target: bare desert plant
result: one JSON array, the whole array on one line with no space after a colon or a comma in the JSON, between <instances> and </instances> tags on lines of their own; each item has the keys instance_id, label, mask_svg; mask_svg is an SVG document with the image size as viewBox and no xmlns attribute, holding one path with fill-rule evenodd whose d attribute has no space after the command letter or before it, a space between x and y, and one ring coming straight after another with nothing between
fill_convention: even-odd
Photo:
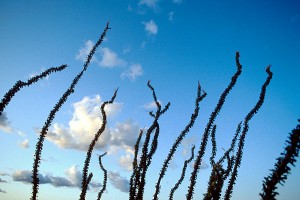
<instances>
[{"instance_id":1,"label":"bare desert plant","mask_svg":"<svg viewBox=\"0 0 300 200\"><path fill-rule=\"evenodd\" d=\"M242 162L244 147L247 133L249 129L249 122L263 105L267 89L273 76L269 66L266 67L267 77L261 88L259 97L257 102L241 122L237 126L236 132L233 135L230 146L219 159L216 159L217 147L216 135L218 130L215 122L219 113L220 113L228 95L230 94L242 72L242 66L240 63L240 54L238 51L235 57L236 71L232 76L228 85L221 94L218 101L209 118L206 126L202 135L201 143L196 154L194 152L196 146L192 146L190 158L184 161L182 172L178 180L170 191L169 195L169 199L173 199L176 191L180 186L186 175L186 170L189 163L194 162L192 172L189 179L189 185L186 191L186 199L191 200L193 197L200 167L203 162L203 158L207 150L207 143L211 140L212 148L210 154L211 173L207 186L207 190L203 197L206 200L218 200L224 194L223 198L227 200L231 198L238 174L238 170ZM147 85L151 92L157 110L148 112L153 120L147 128L141 130L137 138L134 148L134 156L132 164L132 174L130 178L129 195L129 200L140 200L144 199L144 192L147 181L146 176L153 157L157 150L159 140L160 128L160 117L167 112L170 107L170 102L163 107L157 98L156 91L149 80ZM75 90L76 86L86 70L87 70L93 56L109 30L109 23L107 23L105 28L98 40L89 53L81 71L73 80L69 87L63 94L50 112L42 128L36 145L32 173L32 193L31 200L38 200L39 179L38 175L41 162L41 156L43 148L43 143L49 128L56 114L69 97ZM300 125L297 126L288 137L284 151L277 160L275 167L271 172L271 174L264 179L262 191L259 196L265 200L275 199L278 194L276 191L278 183L283 184L291 170L290 165L294 166L300 149ZM200 83L198 83L197 93L195 101L195 107L187 124L180 133L170 149L168 154L165 159L159 172L153 196L153 200L158 200L161 188L161 182L165 175L169 167L170 162L179 146L194 124L199 114L201 101L208 95L201 88ZM81 193L79 199L84 200L94 173L88 171L94 148L99 138L106 128L107 120L105 109L106 105L114 103L118 89L117 89L110 100L103 103L100 107L102 118L102 123L99 129L95 134L93 139L90 143L86 156L82 173ZM0 104L0 116L4 114L4 110L11 100L14 95L24 86L29 86L53 72L59 72L66 68L67 64L59 67L51 68L32 78L25 82L19 81L5 94ZM102 187L98 195L97 200L101 199L106 189L107 179L107 172L102 162L102 158L106 153L99 156L99 165L104 174Z\"/></svg>"}]
</instances>

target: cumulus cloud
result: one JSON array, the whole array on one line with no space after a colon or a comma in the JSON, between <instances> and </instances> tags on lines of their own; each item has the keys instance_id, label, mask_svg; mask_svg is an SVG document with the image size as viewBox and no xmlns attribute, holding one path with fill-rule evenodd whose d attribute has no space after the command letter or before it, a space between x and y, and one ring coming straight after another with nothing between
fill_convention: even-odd
<instances>
[{"instance_id":1,"label":"cumulus cloud","mask_svg":"<svg viewBox=\"0 0 300 200\"><path fill-rule=\"evenodd\" d=\"M113 146L124 149L125 151L130 152L133 154L134 150L133 149L134 146L140 130L138 123L129 120L122 123L117 123L115 128L111 128L111 135L110 146Z\"/></svg>"},{"instance_id":2,"label":"cumulus cloud","mask_svg":"<svg viewBox=\"0 0 300 200\"><path fill-rule=\"evenodd\" d=\"M66 187L81 188L81 179L82 175L77 166L72 166L65 171L66 177L54 176L50 174L46 174L46 175L39 174L40 185L41 184L49 184L55 187ZM31 184L32 180L32 172L28 170L16 170L12 175L13 181L16 181L21 182L27 184ZM101 187L101 183L92 182L89 186L93 188L97 188Z\"/></svg>"},{"instance_id":3,"label":"cumulus cloud","mask_svg":"<svg viewBox=\"0 0 300 200\"><path fill-rule=\"evenodd\" d=\"M108 179L109 179L111 184L117 189L123 192L129 192L129 182L125 177L121 177L119 173L117 172L115 172L109 171L108 175Z\"/></svg>"},{"instance_id":4,"label":"cumulus cloud","mask_svg":"<svg viewBox=\"0 0 300 200\"><path fill-rule=\"evenodd\" d=\"M115 52L110 49L106 47L104 48L100 48L100 54L102 57L103 58L99 58L99 54L95 54L92 59L92 62L96 62L99 65L103 67L112 68L118 66L122 66L126 65L126 62L118 56ZM79 51L76 55L75 58L77 60L81 60L79 61L85 62L87 57L94 45L94 42L90 40L87 40L84 45Z\"/></svg>"},{"instance_id":5,"label":"cumulus cloud","mask_svg":"<svg viewBox=\"0 0 300 200\"><path fill-rule=\"evenodd\" d=\"M102 59L99 63L100 66L105 67L112 68L118 66L122 66L126 65L126 62L122 59L119 58L117 54L108 48L101 48Z\"/></svg>"},{"instance_id":6,"label":"cumulus cloud","mask_svg":"<svg viewBox=\"0 0 300 200\"><path fill-rule=\"evenodd\" d=\"M139 5L144 5L150 8L154 9L158 6L157 5L158 0L140 0Z\"/></svg>"},{"instance_id":7,"label":"cumulus cloud","mask_svg":"<svg viewBox=\"0 0 300 200\"><path fill-rule=\"evenodd\" d=\"M21 143L20 141L20 145L19 143L20 147L25 148L29 148L29 143L28 139L24 139Z\"/></svg>"},{"instance_id":8,"label":"cumulus cloud","mask_svg":"<svg viewBox=\"0 0 300 200\"><path fill-rule=\"evenodd\" d=\"M100 127L102 122L102 116L100 112L100 106L102 101L99 95L92 97L85 97L80 101L72 105L74 109L72 118L69 122L67 127L61 124L55 123L52 128L48 133L46 139L61 148L74 149L83 151L87 151L88 147L94 136ZM109 154L113 154L119 151L122 151L133 156L134 152L134 146L140 130L139 124L130 120L119 122L113 127L106 127L106 129L99 138L94 149L99 149L103 151L107 151ZM120 112L122 105L121 103L115 103L107 107L106 111L109 118ZM124 159L122 157L120 163L122 168L129 169Z\"/></svg>"},{"instance_id":9,"label":"cumulus cloud","mask_svg":"<svg viewBox=\"0 0 300 200\"><path fill-rule=\"evenodd\" d=\"M148 21L150 22L143 22L143 23L145 26L145 31L148 33L146 34L153 35L157 35L158 31L158 27L154 21L152 20Z\"/></svg>"},{"instance_id":10,"label":"cumulus cloud","mask_svg":"<svg viewBox=\"0 0 300 200\"><path fill-rule=\"evenodd\" d=\"M0 193L6 193L6 191L5 191L0 188Z\"/></svg>"},{"instance_id":11,"label":"cumulus cloud","mask_svg":"<svg viewBox=\"0 0 300 200\"><path fill-rule=\"evenodd\" d=\"M65 126L57 123L53 124L53 129L49 132L46 139L52 142L61 148L65 148L81 150L86 151L95 134L101 126L102 122L102 117L100 109L101 104L103 103L99 95L94 96L96 97L85 97L80 101L73 104L74 111L72 118L69 122L68 127L63 127ZM96 149L104 149L107 145L110 140L111 136L110 130L107 128L102 134L95 146ZM122 104L118 103L114 103L106 107L105 111L106 111L108 117L112 116L121 110Z\"/></svg>"},{"instance_id":12,"label":"cumulus cloud","mask_svg":"<svg viewBox=\"0 0 300 200\"><path fill-rule=\"evenodd\" d=\"M125 157L124 155L122 156L121 157L119 161L120 166L124 169L128 170L126 171L131 171L132 169L132 167L133 157L131 153L126 153Z\"/></svg>"},{"instance_id":13,"label":"cumulus cloud","mask_svg":"<svg viewBox=\"0 0 300 200\"><path fill-rule=\"evenodd\" d=\"M1 116L0 114L0 130L4 131L5 132L9 133L13 131L13 129L10 125L10 121L9 123L7 116L5 112L3 112Z\"/></svg>"},{"instance_id":14,"label":"cumulus cloud","mask_svg":"<svg viewBox=\"0 0 300 200\"><path fill-rule=\"evenodd\" d=\"M140 64L134 64L130 66L129 70L122 73L121 76L123 78L127 78L131 80L132 81L136 80L136 78L142 75L143 75L143 70Z\"/></svg>"},{"instance_id":15,"label":"cumulus cloud","mask_svg":"<svg viewBox=\"0 0 300 200\"><path fill-rule=\"evenodd\" d=\"M84 45L79 51L76 55L75 58L77 60L81 60L79 61L85 62L87 57L89 53L93 47L94 46L94 42L90 40L86 41ZM92 61L97 61L97 59L94 54Z\"/></svg>"}]
</instances>

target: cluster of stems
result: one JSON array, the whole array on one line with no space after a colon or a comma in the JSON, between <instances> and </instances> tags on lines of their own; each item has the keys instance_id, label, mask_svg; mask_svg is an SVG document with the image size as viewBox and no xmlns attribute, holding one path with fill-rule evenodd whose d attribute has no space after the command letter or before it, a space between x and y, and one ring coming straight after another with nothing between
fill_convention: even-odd
<instances>
[{"instance_id":1,"label":"cluster of stems","mask_svg":"<svg viewBox=\"0 0 300 200\"><path fill-rule=\"evenodd\" d=\"M108 22L103 32L98 40L88 55L87 58L86 62L85 62L82 70L73 80L70 86L64 93L58 101L50 112L47 119L44 124L44 125L41 130L38 141L37 141L35 154L34 156L34 160L32 174L32 193L31 200L36 200L37 198L38 191L39 187L39 178L38 176L40 163L41 161L41 155L43 147L43 143L46 136L49 128L56 114L64 103L66 102L68 98L74 91L75 87L87 69L92 58L97 48L102 42L103 41L107 31L109 28L109 24ZM89 179L91 179L91 176L89 176Z\"/></svg>"},{"instance_id":2,"label":"cluster of stems","mask_svg":"<svg viewBox=\"0 0 300 200\"><path fill-rule=\"evenodd\" d=\"M203 157L205 153L206 148L208 139L215 120L225 102L227 96L234 86L236 82L242 71L242 66L240 63L239 59L240 55L238 51L236 54L236 63L237 69L236 73L232 76L231 81L228 86L223 92L221 95L215 108L211 115L207 124L204 131L199 149L197 155L195 162L194 168L191 174L190 179L190 184L186 195L186 199L190 200L193 198L194 190L196 183L197 177Z\"/></svg>"},{"instance_id":3,"label":"cluster of stems","mask_svg":"<svg viewBox=\"0 0 300 200\"><path fill-rule=\"evenodd\" d=\"M153 87L149 80L147 85L150 89L152 91L152 95L157 108L155 113L149 111L149 114L153 119L151 126L147 129L144 142L141 153L140 158L139 164L137 164L137 159L139 147L138 148L142 134L141 130L139 137L135 146L135 157L133 163L133 171L130 182L130 200L138 200L143 199L144 192L146 181L146 177L147 171L151 163L153 155L156 151L158 143L158 138L160 130L158 121L161 115L162 115L169 109L170 103L168 103L163 109L157 98L155 91ZM152 134L153 136L152 141L150 141ZM150 145L150 150L148 149Z\"/></svg>"}]
</instances>

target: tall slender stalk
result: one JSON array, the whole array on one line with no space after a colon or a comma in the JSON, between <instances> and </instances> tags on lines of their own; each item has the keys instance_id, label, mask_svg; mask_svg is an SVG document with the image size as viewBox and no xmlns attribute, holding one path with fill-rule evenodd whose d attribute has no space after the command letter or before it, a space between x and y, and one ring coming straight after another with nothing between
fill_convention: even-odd
<instances>
[{"instance_id":1,"label":"tall slender stalk","mask_svg":"<svg viewBox=\"0 0 300 200\"><path fill-rule=\"evenodd\" d=\"M88 170L92 154L94 148L96 144L96 143L101 135L105 130L107 122L107 116L105 110L104 110L107 105L113 103L116 97L117 93L118 90L115 90L114 94L111 99L110 101L106 101L101 105L102 123L101 127L99 129L95 135L92 141L89 146L84 164L84 165L82 173L82 181L81 188L82 190L80 196L80 200L84 200L85 198L88 187L88 185L90 181L88 177ZM89 177L93 175L90 172Z\"/></svg>"},{"instance_id":2,"label":"tall slender stalk","mask_svg":"<svg viewBox=\"0 0 300 200\"><path fill-rule=\"evenodd\" d=\"M46 136L49 128L55 116L55 115L59 110L61 106L65 103L67 99L74 91L75 87L84 73L87 69L92 58L97 48L102 42L103 41L107 31L109 29L109 22L108 22L103 32L98 40L90 52L85 63L84 63L82 71L74 78L70 86L64 93L54 107L50 112L46 121L45 122L43 127L42 127L36 147L34 158L33 168L32 173L32 193L31 200L36 200L37 198L38 191L39 187L39 178L38 176L39 168L41 160L41 154L43 147L43 143Z\"/></svg>"},{"instance_id":3,"label":"tall slender stalk","mask_svg":"<svg viewBox=\"0 0 300 200\"><path fill-rule=\"evenodd\" d=\"M171 190L170 192L169 199L172 200L173 200L173 197L176 190L177 190L184 179L186 171L188 165L194 158L194 152L195 146L194 144L191 150L191 157L187 160L185 160L184 165L182 169L182 171L181 175L179 179Z\"/></svg>"},{"instance_id":4,"label":"tall slender stalk","mask_svg":"<svg viewBox=\"0 0 300 200\"><path fill-rule=\"evenodd\" d=\"M104 154L100 155L99 156L99 163L100 167L104 174L103 182L102 186L103 185L101 190L99 191L98 195L97 200L100 200L103 194L106 189L107 181L107 171L104 167L102 163L102 157L106 155L107 153L105 152Z\"/></svg>"},{"instance_id":5,"label":"tall slender stalk","mask_svg":"<svg viewBox=\"0 0 300 200\"><path fill-rule=\"evenodd\" d=\"M143 132L143 130L140 130L140 132L135 145L134 147L135 149L134 154L134 158L132 163L133 169L133 171L130 180L130 184L129 199L132 200L135 198L136 194L137 187L139 179L139 171L138 167L137 160L139 149L139 147Z\"/></svg>"}]
</instances>

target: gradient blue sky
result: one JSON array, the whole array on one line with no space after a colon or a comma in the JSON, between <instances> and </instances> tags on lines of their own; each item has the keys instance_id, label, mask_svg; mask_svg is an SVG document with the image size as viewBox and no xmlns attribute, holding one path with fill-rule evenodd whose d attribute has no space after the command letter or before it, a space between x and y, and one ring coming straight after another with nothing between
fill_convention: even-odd
<instances>
[{"instance_id":1,"label":"gradient blue sky","mask_svg":"<svg viewBox=\"0 0 300 200\"><path fill-rule=\"evenodd\" d=\"M259 199L263 179L269 172L283 148L289 132L296 126L300 113L299 77L300 71L300 4L298 0L200 1L174 0L44 1L16 1L0 0L0 95L4 95L17 80L25 80L47 68L68 63L68 68L62 72L54 74L32 86L19 92L8 106L0 122L0 199L14 200L29 199L31 191L30 174L37 137L37 131L43 124L51 109L82 67L87 51L96 40L109 20L111 28L104 43L99 47L89 68L68 100L57 114L44 145L43 157L40 170L45 183L40 185L39 200L59 199L70 200L79 198L80 177L85 157L85 149L101 122L98 108L102 101L109 100L115 88L120 87L116 103L108 108L109 119L108 128L98 144L92 159L90 171L94 172L93 187L88 193L87 199L95 199L103 176L98 166L97 155L107 151L108 155L103 158L103 164L109 172L108 188L102 199L128 199L127 193L132 151L139 129L149 126L151 121L147 111L153 110L151 93L145 84L150 79L162 104L171 103L170 109L161 119L161 130L158 149L148 173L145 195L146 200L151 199L160 168L172 144L188 121L193 110L198 80L208 95L201 103L200 115L194 127L179 148L162 183L161 199L167 199L170 189L178 178L184 161L189 156L192 143L198 149L203 131L209 117L217 102L219 96L229 82L232 75L235 71L235 52L240 51L243 72L216 121L217 131L218 158L229 145L237 125L255 104L258 99L260 88L266 78L265 67L270 63L274 76L268 89L264 105L251 122L245 145L244 156L232 199ZM279 186L280 199L299 199L300 166L297 162L284 188ZM209 161L210 148L208 150L197 183L195 198L200 200L205 189L210 170ZM175 199L184 199L191 170L189 166L185 180L175 195Z\"/></svg>"}]
</instances>

